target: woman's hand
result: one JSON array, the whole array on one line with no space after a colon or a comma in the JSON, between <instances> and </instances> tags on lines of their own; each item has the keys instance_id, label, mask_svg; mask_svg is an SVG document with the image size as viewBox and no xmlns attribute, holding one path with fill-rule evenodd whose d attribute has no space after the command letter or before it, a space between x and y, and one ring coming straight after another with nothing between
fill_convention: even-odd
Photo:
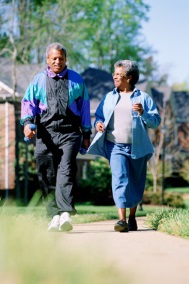
<instances>
[{"instance_id":1,"label":"woman's hand","mask_svg":"<svg viewBox=\"0 0 189 284\"><path fill-rule=\"evenodd\" d=\"M132 107L133 110L138 112L140 116L141 115L143 114L143 107L141 103L135 103Z\"/></svg>"},{"instance_id":2,"label":"woman's hand","mask_svg":"<svg viewBox=\"0 0 189 284\"><path fill-rule=\"evenodd\" d=\"M97 122L96 126L96 130L99 132L104 132L105 131L105 127L104 123L100 122Z\"/></svg>"}]
</instances>

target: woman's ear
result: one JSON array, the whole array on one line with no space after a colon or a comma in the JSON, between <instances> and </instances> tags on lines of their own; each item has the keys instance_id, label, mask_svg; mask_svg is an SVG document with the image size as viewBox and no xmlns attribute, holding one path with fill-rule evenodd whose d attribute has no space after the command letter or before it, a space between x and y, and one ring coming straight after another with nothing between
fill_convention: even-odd
<instances>
[{"instance_id":1,"label":"woman's ear","mask_svg":"<svg viewBox=\"0 0 189 284\"><path fill-rule=\"evenodd\" d=\"M126 79L129 84L132 78L132 75L127 75Z\"/></svg>"}]
</instances>

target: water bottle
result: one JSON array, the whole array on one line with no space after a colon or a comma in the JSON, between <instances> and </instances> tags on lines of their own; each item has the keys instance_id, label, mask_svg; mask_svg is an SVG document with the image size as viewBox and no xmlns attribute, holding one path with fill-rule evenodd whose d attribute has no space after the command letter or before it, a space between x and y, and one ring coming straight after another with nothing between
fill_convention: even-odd
<instances>
[{"instance_id":1,"label":"water bottle","mask_svg":"<svg viewBox=\"0 0 189 284\"><path fill-rule=\"evenodd\" d=\"M30 124L29 126L31 130L35 130L36 129L36 125L34 124ZM32 140L30 138L24 137L24 141L27 143L28 143Z\"/></svg>"}]
</instances>

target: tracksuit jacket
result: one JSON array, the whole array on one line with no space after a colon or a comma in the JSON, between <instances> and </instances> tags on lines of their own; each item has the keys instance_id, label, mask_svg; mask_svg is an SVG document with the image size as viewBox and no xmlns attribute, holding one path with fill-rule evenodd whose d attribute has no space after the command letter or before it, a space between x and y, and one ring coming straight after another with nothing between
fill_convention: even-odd
<instances>
[{"instance_id":1,"label":"tracksuit jacket","mask_svg":"<svg viewBox=\"0 0 189 284\"><path fill-rule=\"evenodd\" d=\"M29 123L33 123L36 116L40 117L40 123L44 124L48 124L48 120L50 121L52 117L48 117L47 88L46 90L47 84L46 85L47 75L47 70L44 70L35 75L32 81L29 85L23 98L21 104L21 120L20 122L23 126ZM74 116L78 118L80 126L83 136L90 137L91 129L90 109L90 105L88 93L86 87L82 78L79 74L72 70L68 69L67 75L68 81L68 100L67 105L68 109L72 112Z\"/></svg>"}]
</instances>

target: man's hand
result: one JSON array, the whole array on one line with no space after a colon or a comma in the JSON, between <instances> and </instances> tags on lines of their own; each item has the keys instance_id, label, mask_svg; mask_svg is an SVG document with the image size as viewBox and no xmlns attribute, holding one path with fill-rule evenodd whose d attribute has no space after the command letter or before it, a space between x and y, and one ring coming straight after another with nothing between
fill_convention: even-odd
<instances>
[{"instance_id":1,"label":"man's hand","mask_svg":"<svg viewBox=\"0 0 189 284\"><path fill-rule=\"evenodd\" d=\"M90 145L90 139L83 139L82 144L82 146L81 147L87 150L88 150L88 149Z\"/></svg>"},{"instance_id":2,"label":"man's hand","mask_svg":"<svg viewBox=\"0 0 189 284\"><path fill-rule=\"evenodd\" d=\"M30 124L27 124L24 128L24 133L25 137L28 137L26 138L31 139L35 134L36 133L35 130L31 130L30 128Z\"/></svg>"}]
</instances>

